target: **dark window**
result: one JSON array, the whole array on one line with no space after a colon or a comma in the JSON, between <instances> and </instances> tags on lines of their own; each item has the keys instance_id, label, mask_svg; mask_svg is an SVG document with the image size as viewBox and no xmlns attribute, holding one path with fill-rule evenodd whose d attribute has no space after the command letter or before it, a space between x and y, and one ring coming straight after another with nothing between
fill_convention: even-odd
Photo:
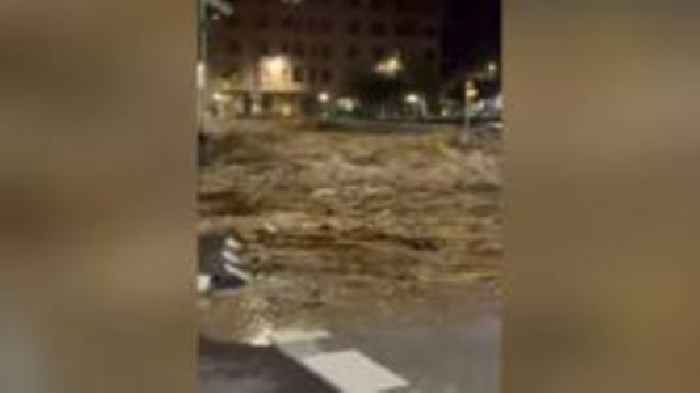
<instances>
[{"instance_id":1,"label":"dark window","mask_svg":"<svg viewBox=\"0 0 700 393\"><path fill-rule=\"evenodd\" d=\"M304 44L298 43L294 45L294 54L300 57L304 57L305 53L305 49L303 45Z\"/></svg>"},{"instance_id":2,"label":"dark window","mask_svg":"<svg viewBox=\"0 0 700 393\"><path fill-rule=\"evenodd\" d=\"M357 20L350 22L348 25L348 33L353 34L359 34L361 30L361 23L358 21Z\"/></svg>"},{"instance_id":3,"label":"dark window","mask_svg":"<svg viewBox=\"0 0 700 393\"><path fill-rule=\"evenodd\" d=\"M227 26L228 26L231 28L239 28L241 25L241 20L237 17L230 17L224 19Z\"/></svg>"},{"instance_id":4,"label":"dark window","mask_svg":"<svg viewBox=\"0 0 700 393\"><path fill-rule=\"evenodd\" d=\"M259 29L265 29L269 27L269 18L265 15L259 17L256 23L256 27Z\"/></svg>"},{"instance_id":5,"label":"dark window","mask_svg":"<svg viewBox=\"0 0 700 393\"><path fill-rule=\"evenodd\" d=\"M408 7L409 8L405 0L394 0L395 8L400 12L404 12L408 11Z\"/></svg>"},{"instance_id":6,"label":"dark window","mask_svg":"<svg viewBox=\"0 0 700 393\"><path fill-rule=\"evenodd\" d=\"M326 84L332 81L333 77L333 75L331 71L329 70L323 70L321 77L323 83Z\"/></svg>"},{"instance_id":7,"label":"dark window","mask_svg":"<svg viewBox=\"0 0 700 393\"><path fill-rule=\"evenodd\" d=\"M373 52L374 56L377 61L382 60L385 56L386 52L384 48L380 47L375 47L373 50Z\"/></svg>"},{"instance_id":8,"label":"dark window","mask_svg":"<svg viewBox=\"0 0 700 393\"><path fill-rule=\"evenodd\" d=\"M288 52L289 54L289 44L285 42L285 43L282 44L280 49L281 53L287 54Z\"/></svg>"},{"instance_id":9,"label":"dark window","mask_svg":"<svg viewBox=\"0 0 700 393\"><path fill-rule=\"evenodd\" d=\"M329 20L325 19L320 23L320 31L323 33L328 33L332 32L333 28L333 24Z\"/></svg>"},{"instance_id":10,"label":"dark window","mask_svg":"<svg viewBox=\"0 0 700 393\"><path fill-rule=\"evenodd\" d=\"M310 83L314 83L316 82L318 77L318 73L317 69L313 68L311 68L308 75L309 81Z\"/></svg>"},{"instance_id":11,"label":"dark window","mask_svg":"<svg viewBox=\"0 0 700 393\"><path fill-rule=\"evenodd\" d=\"M270 54L270 45L266 42L261 42L259 45L259 50L261 54L266 55Z\"/></svg>"},{"instance_id":12,"label":"dark window","mask_svg":"<svg viewBox=\"0 0 700 393\"><path fill-rule=\"evenodd\" d=\"M361 0L346 0L346 3L350 6L354 8L359 7L361 2L359 1Z\"/></svg>"},{"instance_id":13,"label":"dark window","mask_svg":"<svg viewBox=\"0 0 700 393\"><path fill-rule=\"evenodd\" d=\"M430 38L434 38L437 34L436 28L433 26L427 26L424 30L425 37L426 36Z\"/></svg>"},{"instance_id":14,"label":"dark window","mask_svg":"<svg viewBox=\"0 0 700 393\"><path fill-rule=\"evenodd\" d=\"M316 20L314 19L309 19L307 22L307 31L310 33L315 33L319 30L318 27L319 27Z\"/></svg>"},{"instance_id":15,"label":"dark window","mask_svg":"<svg viewBox=\"0 0 700 393\"><path fill-rule=\"evenodd\" d=\"M386 5L386 1L384 0L372 0L371 5L372 9L375 10L380 10L384 9Z\"/></svg>"},{"instance_id":16,"label":"dark window","mask_svg":"<svg viewBox=\"0 0 700 393\"><path fill-rule=\"evenodd\" d=\"M359 55L359 50L357 46L353 45L349 46L349 47L347 52L348 58L357 58Z\"/></svg>"},{"instance_id":17,"label":"dark window","mask_svg":"<svg viewBox=\"0 0 700 393\"><path fill-rule=\"evenodd\" d=\"M303 67L299 66L295 66L297 67L294 67L293 76L293 81L297 83L302 83L304 80L304 71Z\"/></svg>"},{"instance_id":18,"label":"dark window","mask_svg":"<svg viewBox=\"0 0 700 393\"><path fill-rule=\"evenodd\" d=\"M436 53L435 49L431 48L427 48L425 52L425 56L426 60L431 61L431 62L435 60L437 56Z\"/></svg>"},{"instance_id":19,"label":"dark window","mask_svg":"<svg viewBox=\"0 0 700 393\"><path fill-rule=\"evenodd\" d=\"M412 36L416 34L416 29L415 25L416 25L415 21L411 21L405 20L396 25L395 30L396 28L396 34L400 36Z\"/></svg>"},{"instance_id":20,"label":"dark window","mask_svg":"<svg viewBox=\"0 0 700 393\"><path fill-rule=\"evenodd\" d=\"M387 31L386 26L384 23L378 22L374 22L371 27L371 33L374 35L378 36L382 36L386 35Z\"/></svg>"},{"instance_id":21,"label":"dark window","mask_svg":"<svg viewBox=\"0 0 700 393\"><path fill-rule=\"evenodd\" d=\"M286 16L282 21L282 27L286 29L290 29L292 28L294 24L294 20L292 16Z\"/></svg>"},{"instance_id":22,"label":"dark window","mask_svg":"<svg viewBox=\"0 0 700 393\"><path fill-rule=\"evenodd\" d=\"M237 55L241 53L242 52L242 48L241 43L235 40L231 40L229 44L229 50L232 54Z\"/></svg>"},{"instance_id":23,"label":"dark window","mask_svg":"<svg viewBox=\"0 0 700 393\"><path fill-rule=\"evenodd\" d=\"M329 59L333 56L332 48L328 45L324 45L322 49L321 54L324 58Z\"/></svg>"}]
</instances>

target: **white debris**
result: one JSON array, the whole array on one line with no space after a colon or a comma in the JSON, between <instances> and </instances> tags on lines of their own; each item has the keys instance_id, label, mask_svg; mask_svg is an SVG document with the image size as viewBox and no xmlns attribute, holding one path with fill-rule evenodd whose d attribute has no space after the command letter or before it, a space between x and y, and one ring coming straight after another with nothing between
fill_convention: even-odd
<instances>
[{"instance_id":1,"label":"white debris","mask_svg":"<svg viewBox=\"0 0 700 393\"><path fill-rule=\"evenodd\" d=\"M263 225L264 230L271 234L276 234L280 231L279 230L276 226L271 223L267 222L266 221Z\"/></svg>"},{"instance_id":2,"label":"white debris","mask_svg":"<svg viewBox=\"0 0 700 393\"><path fill-rule=\"evenodd\" d=\"M208 292L211 288L211 278L209 275L199 274L197 278L197 290L199 294L202 294Z\"/></svg>"},{"instance_id":3,"label":"white debris","mask_svg":"<svg viewBox=\"0 0 700 393\"><path fill-rule=\"evenodd\" d=\"M320 199L334 197L338 194L337 190L333 188L321 188L312 192L311 197L311 198L316 199Z\"/></svg>"},{"instance_id":4,"label":"white debris","mask_svg":"<svg viewBox=\"0 0 700 393\"><path fill-rule=\"evenodd\" d=\"M229 236L225 241L226 246L232 250L237 251L241 251L243 248L243 244L236 239L232 236Z\"/></svg>"}]
</instances>

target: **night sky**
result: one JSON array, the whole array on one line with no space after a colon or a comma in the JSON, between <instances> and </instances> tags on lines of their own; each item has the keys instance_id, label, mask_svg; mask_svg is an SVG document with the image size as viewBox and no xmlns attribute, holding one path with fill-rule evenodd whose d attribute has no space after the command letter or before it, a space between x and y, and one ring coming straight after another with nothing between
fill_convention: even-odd
<instances>
[{"instance_id":1,"label":"night sky","mask_svg":"<svg viewBox=\"0 0 700 393\"><path fill-rule=\"evenodd\" d=\"M479 67L490 60L500 60L501 44L501 0L442 0L446 2L444 41L444 71L448 75L459 69Z\"/></svg>"}]
</instances>

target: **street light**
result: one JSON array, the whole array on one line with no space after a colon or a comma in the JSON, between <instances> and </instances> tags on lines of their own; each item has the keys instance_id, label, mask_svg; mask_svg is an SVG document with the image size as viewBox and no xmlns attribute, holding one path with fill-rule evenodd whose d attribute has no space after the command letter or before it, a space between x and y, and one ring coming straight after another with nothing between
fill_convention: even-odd
<instances>
[{"instance_id":1,"label":"street light","mask_svg":"<svg viewBox=\"0 0 700 393\"><path fill-rule=\"evenodd\" d=\"M320 94L319 92L318 98L319 102L323 104L327 104L330 100L330 95L326 92L321 92Z\"/></svg>"},{"instance_id":2,"label":"street light","mask_svg":"<svg viewBox=\"0 0 700 393\"><path fill-rule=\"evenodd\" d=\"M395 55L381 62L376 65L375 70L378 73L383 74L387 76L393 77L403 69L403 65L399 56Z\"/></svg>"},{"instance_id":3,"label":"street light","mask_svg":"<svg viewBox=\"0 0 700 393\"><path fill-rule=\"evenodd\" d=\"M476 98L479 94L479 90L476 87L473 81L468 81L466 85L466 95L468 99L472 99Z\"/></svg>"},{"instance_id":4,"label":"street light","mask_svg":"<svg viewBox=\"0 0 700 393\"><path fill-rule=\"evenodd\" d=\"M215 92L212 96L213 99L219 103L227 101L228 97L223 94L219 92Z\"/></svg>"},{"instance_id":5,"label":"street light","mask_svg":"<svg viewBox=\"0 0 700 393\"><path fill-rule=\"evenodd\" d=\"M470 101L478 96L478 91L473 81L468 79L465 84L464 116L465 126L465 136L468 138L471 131L471 120L470 122L471 114L471 108Z\"/></svg>"},{"instance_id":6,"label":"street light","mask_svg":"<svg viewBox=\"0 0 700 393\"><path fill-rule=\"evenodd\" d=\"M200 130L204 130L204 114L207 103L208 56L207 55L208 49L207 44L209 28L209 22L207 18L209 7L213 8L219 13L225 16L230 16L234 14L233 6L229 2L222 0L199 0L198 15L198 38L199 42L198 49L198 60L196 72L198 92L198 123Z\"/></svg>"},{"instance_id":7,"label":"street light","mask_svg":"<svg viewBox=\"0 0 700 393\"><path fill-rule=\"evenodd\" d=\"M494 74L497 73L498 69L498 66L496 62L492 61L493 62L489 62L487 66L487 69L490 74Z\"/></svg>"},{"instance_id":8,"label":"street light","mask_svg":"<svg viewBox=\"0 0 700 393\"><path fill-rule=\"evenodd\" d=\"M405 101L410 104L417 104L420 100L420 98L418 94L413 94L407 94L405 98Z\"/></svg>"}]
</instances>

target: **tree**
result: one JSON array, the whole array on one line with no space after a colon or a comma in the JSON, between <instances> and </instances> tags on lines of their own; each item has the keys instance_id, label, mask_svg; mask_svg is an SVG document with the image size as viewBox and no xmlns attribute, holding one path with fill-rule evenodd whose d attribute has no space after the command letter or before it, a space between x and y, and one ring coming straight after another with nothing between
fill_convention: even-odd
<instances>
[{"instance_id":1,"label":"tree","mask_svg":"<svg viewBox=\"0 0 700 393\"><path fill-rule=\"evenodd\" d=\"M404 68L399 77L403 80L404 94L413 93L419 94L422 98L420 104L422 117L427 116L429 112L435 112L439 104L440 78L439 72L433 63L420 59L413 58L405 62Z\"/></svg>"},{"instance_id":2,"label":"tree","mask_svg":"<svg viewBox=\"0 0 700 393\"><path fill-rule=\"evenodd\" d=\"M426 61L415 59L401 60L401 70L392 75L379 73L372 70L358 70L347 79L346 92L358 98L368 110L369 114L379 114L379 117L385 117L390 112L400 112L405 106L405 97L409 94L416 94L421 97L419 104L421 117L427 116L429 112L437 107L439 95L440 79L437 67Z\"/></svg>"},{"instance_id":3,"label":"tree","mask_svg":"<svg viewBox=\"0 0 700 393\"><path fill-rule=\"evenodd\" d=\"M359 70L349 76L347 82L346 91L360 100L370 113L375 113L379 112L381 118L386 116L388 110L398 102L399 102L405 89L403 82L400 78L391 77L377 73L373 71Z\"/></svg>"}]
</instances>

